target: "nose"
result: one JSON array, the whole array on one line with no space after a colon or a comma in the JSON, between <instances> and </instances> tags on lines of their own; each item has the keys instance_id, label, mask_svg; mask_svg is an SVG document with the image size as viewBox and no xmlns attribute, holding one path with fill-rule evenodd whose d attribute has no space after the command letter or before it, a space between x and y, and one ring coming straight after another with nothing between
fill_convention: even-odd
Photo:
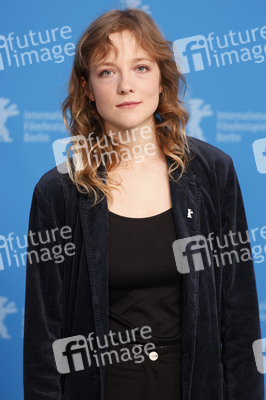
<instances>
[{"instance_id":1,"label":"nose","mask_svg":"<svg viewBox=\"0 0 266 400\"><path fill-rule=\"evenodd\" d=\"M122 74L118 84L118 88L117 89L119 94L129 93L130 91L132 94L135 90L134 85L132 81L132 79L130 79L129 75Z\"/></svg>"}]
</instances>

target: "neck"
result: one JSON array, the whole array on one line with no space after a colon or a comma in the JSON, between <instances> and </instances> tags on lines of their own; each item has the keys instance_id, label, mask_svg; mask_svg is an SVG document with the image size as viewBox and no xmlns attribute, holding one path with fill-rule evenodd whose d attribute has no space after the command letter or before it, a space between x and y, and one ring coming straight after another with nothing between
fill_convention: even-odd
<instances>
[{"instance_id":1,"label":"neck","mask_svg":"<svg viewBox=\"0 0 266 400\"><path fill-rule=\"evenodd\" d=\"M155 131L155 127L153 119L147 124L144 123L136 127L125 129L113 129L109 126L106 131L113 145L114 151L119 145L121 152L121 160L120 167L138 168L142 168L142 166L153 161L164 158L164 155L159 145Z\"/></svg>"}]
</instances>

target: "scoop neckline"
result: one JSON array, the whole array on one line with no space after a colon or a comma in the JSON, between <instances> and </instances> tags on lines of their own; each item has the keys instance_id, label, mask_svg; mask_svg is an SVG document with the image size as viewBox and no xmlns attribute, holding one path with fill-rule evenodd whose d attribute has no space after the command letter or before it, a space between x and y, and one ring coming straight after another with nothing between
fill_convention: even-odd
<instances>
[{"instance_id":1,"label":"scoop neckline","mask_svg":"<svg viewBox=\"0 0 266 400\"><path fill-rule=\"evenodd\" d=\"M160 213L152 216L146 217L129 217L118 214L117 214L113 212L108 209L108 213L112 215L121 219L130 220L148 220L156 218L168 213L172 210L172 206L171 208Z\"/></svg>"}]
</instances>

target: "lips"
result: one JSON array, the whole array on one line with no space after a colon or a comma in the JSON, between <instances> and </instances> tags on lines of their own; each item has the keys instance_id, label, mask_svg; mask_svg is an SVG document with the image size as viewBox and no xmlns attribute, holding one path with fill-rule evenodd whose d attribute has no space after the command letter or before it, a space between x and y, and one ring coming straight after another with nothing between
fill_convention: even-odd
<instances>
[{"instance_id":1,"label":"lips","mask_svg":"<svg viewBox=\"0 0 266 400\"><path fill-rule=\"evenodd\" d=\"M126 110L135 108L141 103L139 102L125 102L123 103L119 104L121 105L116 106L121 109L126 109Z\"/></svg>"},{"instance_id":2,"label":"lips","mask_svg":"<svg viewBox=\"0 0 266 400\"><path fill-rule=\"evenodd\" d=\"M119 106L124 106L129 105L138 104L141 102L125 102L118 105Z\"/></svg>"}]
</instances>

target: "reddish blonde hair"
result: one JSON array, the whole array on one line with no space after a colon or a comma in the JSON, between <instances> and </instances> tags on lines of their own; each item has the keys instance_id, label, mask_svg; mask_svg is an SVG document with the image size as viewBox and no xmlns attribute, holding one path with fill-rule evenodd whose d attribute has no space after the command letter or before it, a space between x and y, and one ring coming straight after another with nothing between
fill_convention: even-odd
<instances>
[{"instance_id":1,"label":"reddish blonde hair","mask_svg":"<svg viewBox=\"0 0 266 400\"><path fill-rule=\"evenodd\" d=\"M185 127L190 116L183 106L184 102L180 99L181 84L183 84L186 92L186 82L177 65L174 55L171 41L165 40L154 20L145 12L139 9L128 8L124 10L112 10L100 16L90 24L81 37L77 44L75 57L68 87L68 95L62 104L63 117L65 125L75 143L74 137L81 135L87 139L92 130L101 144L105 134L104 121L97 111L95 103L90 101L82 85L82 76L86 82L85 88L89 86L90 68L91 64L106 58L112 49L117 55L117 49L109 39L109 35L116 32L129 31L133 34L137 42L158 64L161 74L161 82L163 89L163 93L160 97L158 108L154 114L155 130L158 142L164 154L169 156L174 160L168 171L170 178L173 170L180 168L179 180L184 172L188 161L189 146L185 132ZM92 157L88 162L88 155L95 154L100 160L103 150L97 143L90 148L86 139L87 144L88 148L79 150L83 163L83 169L73 170L69 155L71 149L74 144L70 147L67 158L69 169L69 175L79 191L83 193L94 194L94 204L101 200L99 194L112 198L111 189L117 187L113 184L104 182L99 170L99 163ZM113 159L106 162L106 170L109 171L120 164L120 156L118 161ZM114 148L111 141L104 151L113 154ZM120 147L116 146L115 150L119 154Z\"/></svg>"}]
</instances>

